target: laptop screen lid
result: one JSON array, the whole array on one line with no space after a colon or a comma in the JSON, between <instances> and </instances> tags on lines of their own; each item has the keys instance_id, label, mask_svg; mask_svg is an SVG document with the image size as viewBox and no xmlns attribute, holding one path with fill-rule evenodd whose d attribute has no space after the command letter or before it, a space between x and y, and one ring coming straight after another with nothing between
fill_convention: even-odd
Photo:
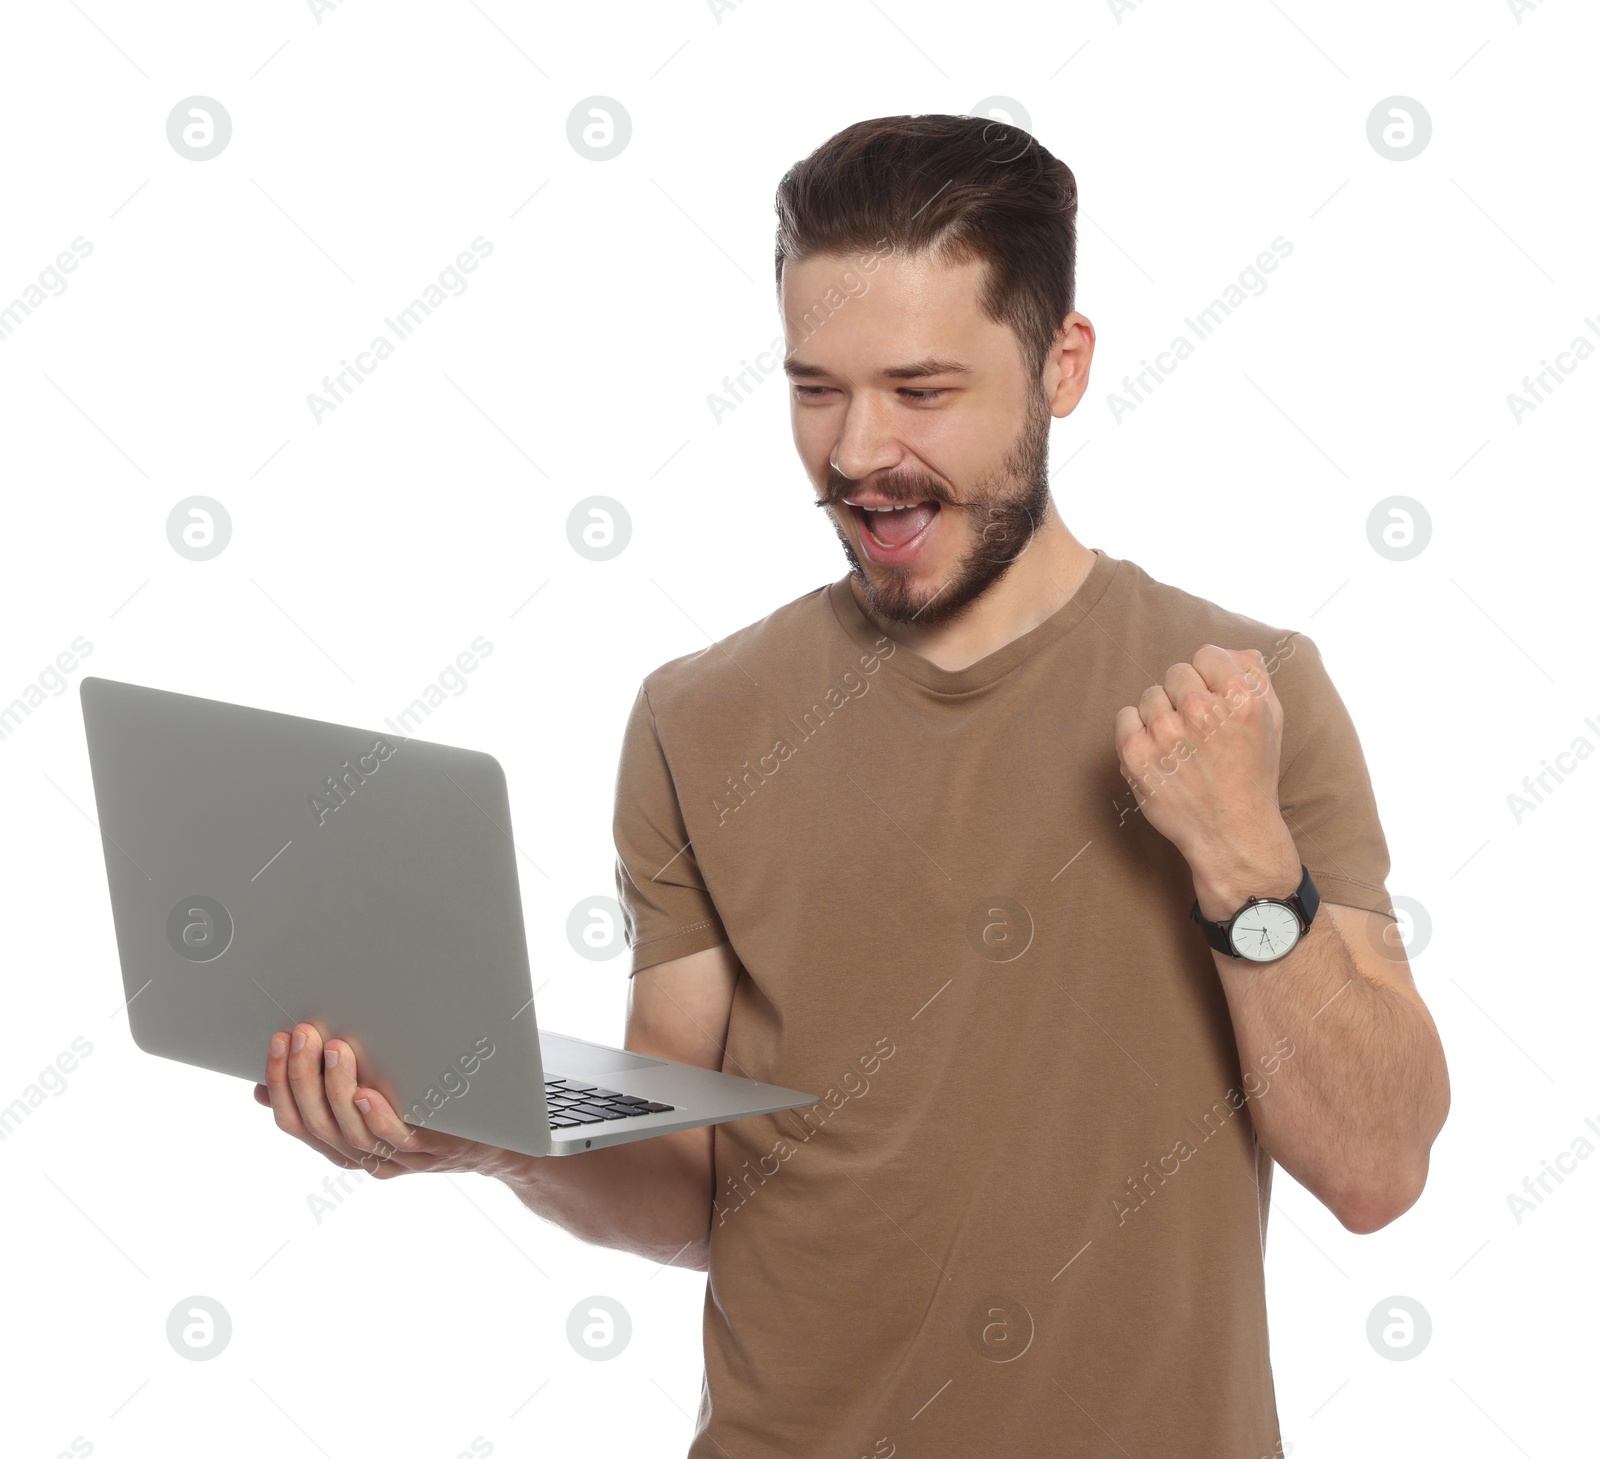
<instances>
[{"instance_id":1,"label":"laptop screen lid","mask_svg":"<svg viewBox=\"0 0 1600 1459\"><path fill-rule=\"evenodd\" d=\"M363 1083L380 1091L407 1122L537 1155L549 1152L550 1138L505 776L490 754L89 676L80 692L131 1032L140 1049L261 1083L270 1034L303 1021L354 1046Z\"/></svg>"}]
</instances>

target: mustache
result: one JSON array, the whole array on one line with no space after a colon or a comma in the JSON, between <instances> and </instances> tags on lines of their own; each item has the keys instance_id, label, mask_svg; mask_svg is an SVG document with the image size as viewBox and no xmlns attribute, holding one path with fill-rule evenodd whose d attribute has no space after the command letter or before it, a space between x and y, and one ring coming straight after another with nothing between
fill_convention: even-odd
<instances>
[{"instance_id":1,"label":"mustache","mask_svg":"<svg viewBox=\"0 0 1600 1459\"><path fill-rule=\"evenodd\" d=\"M957 509L974 509L979 503L957 501L942 484L930 480L914 491L887 484L873 489L893 502L934 501L945 507ZM829 481L822 495L813 503L818 507L842 506L848 497L863 488L861 482L838 478Z\"/></svg>"}]
</instances>

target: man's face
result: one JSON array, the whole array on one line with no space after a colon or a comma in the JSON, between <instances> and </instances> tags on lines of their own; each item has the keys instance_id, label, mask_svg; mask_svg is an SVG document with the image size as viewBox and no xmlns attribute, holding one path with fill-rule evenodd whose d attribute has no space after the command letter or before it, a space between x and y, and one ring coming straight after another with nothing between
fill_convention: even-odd
<instances>
[{"instance_id":1,"label":"man's face","mask_svg":"<svg viewBox=\"0 0 1600 1459\"><path fill-rule=\"evenodd\" d=\"M883 254L821 256L784 268L782 292L794 438L821 505L829 514L868 604L883 620L931 626L954 618L1004 574L1042 523L1049 498L1046 459L1050 410L1041 382L1026 376L1014 333L984 316L976 302L984 264L949 265Z\"/></svg>"}]
</instances>

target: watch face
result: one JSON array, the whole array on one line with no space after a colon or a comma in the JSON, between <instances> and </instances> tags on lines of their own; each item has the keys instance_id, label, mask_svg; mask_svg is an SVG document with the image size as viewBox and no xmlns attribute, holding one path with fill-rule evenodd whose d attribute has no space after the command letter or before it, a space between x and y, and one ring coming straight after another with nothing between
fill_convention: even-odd
<instances>
[{"instance_id":1,"label":"watch face","mask_svg":"<svg viewBox=\"0 0 1600 1459\"><path fill-rule=\"evenodd\" d=\"M1232 924L1230 938L1235 951L1245 959L1261 962L1276 960L1292 950L1301 936L1301 924L1293 909L1281 901L1264 900L1244 908Z\"/></svg>"}]
</instances>

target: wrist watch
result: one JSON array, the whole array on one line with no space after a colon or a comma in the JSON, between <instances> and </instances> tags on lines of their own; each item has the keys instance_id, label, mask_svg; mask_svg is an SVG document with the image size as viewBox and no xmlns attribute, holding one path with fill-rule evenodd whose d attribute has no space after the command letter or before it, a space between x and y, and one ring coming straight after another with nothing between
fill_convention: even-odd
<instances>
[{"instance_id":1,"label":"wrist watch","mask_svg":"<svg viewBox=\"0 0 1600 1459\"><path fill-rule=\"evenodd\" d=\"M1201 925L1210 947L1231 957L1262 963L1277 961L1290 953L1310 926L1320 901L1319 894L1309 872L1302 862L1302 878L1297 890L1284 898L1259 898L1252 896L1228 921L1212 921L1203 917L1197 899L1191 911L1191 920Z\"/></svg>"}]
</instances>

